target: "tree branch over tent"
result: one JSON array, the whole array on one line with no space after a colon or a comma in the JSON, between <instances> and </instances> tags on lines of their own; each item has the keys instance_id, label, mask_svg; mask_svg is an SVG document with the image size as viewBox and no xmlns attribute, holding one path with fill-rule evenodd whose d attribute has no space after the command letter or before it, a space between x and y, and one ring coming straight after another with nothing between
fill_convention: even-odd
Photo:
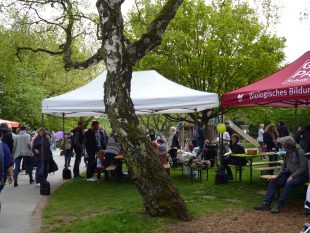
<instances>
[{"instance_id":1,"label":"tree branch over tent","mask_svg":"<svg viewBox=\"0 0 310 233\"><path fill-rule=\"evenodd\" d=\"M150 24L146 33L142 35L140 39L128 45L128 51L132 58L131 63L134 65L151 50L161 43L163 35L166 29L170 22L174 17L179 7L183 2L183 0L169 0L164 6L160 12L154 20Z\"/></svg>"}]
</instances>

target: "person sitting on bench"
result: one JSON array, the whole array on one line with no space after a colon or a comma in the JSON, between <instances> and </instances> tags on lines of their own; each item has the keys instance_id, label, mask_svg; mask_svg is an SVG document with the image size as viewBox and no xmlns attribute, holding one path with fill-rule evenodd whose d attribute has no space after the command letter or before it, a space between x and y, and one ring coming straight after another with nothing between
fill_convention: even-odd
<instances>
[{"instance_id":1,"label":"person sitting on bench","mask_svg":"<svg viewBox=\"0 0 310 233\"><path fill-rule=\"evenodd\" d=\"M245 158L233 157L229 156L229 154L245 154L245 150L243 146L240 142L240 138L238 134L234 134L231 136L231 140L232 142L230 146L230 150L229 152L224 155L226 155L223 159L223 165L227 172L228 176L228 180L234 180L232 172L229 166L230 165L237 165L242 166L246 164L246 160Z\"/></svg>"},{"instance_id":2,"label":"person sitting on bench","mask_svg":"<svg viewBox=\"0 0 310 233\"><path fill-rule=\"evenodd\" d=\"M277 175L273 175L269 183L266 195L262 204L254 207L255 210L270 210L270 206L273 200L276 190L281 187L284 187L275 207L271 209L271 213L279 213L281 209L284 205L286 200L289 196L293 188L296 186L304 184L308 178L308 170L307 159L304 155L303 149L297 149L295 141L292 137L288 136L277 139L277 142L281 143L283 147L287 152L285 156L285 159L279 174Z\"/></svg>"}]
</instances>

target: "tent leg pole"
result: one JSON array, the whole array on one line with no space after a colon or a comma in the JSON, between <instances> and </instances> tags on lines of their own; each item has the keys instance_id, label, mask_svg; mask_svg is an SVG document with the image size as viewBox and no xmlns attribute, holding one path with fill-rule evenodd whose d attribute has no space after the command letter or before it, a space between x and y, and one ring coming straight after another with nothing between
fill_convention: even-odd
<instances>
[{"instance_id":1,"label":"tent leg pole","mask_svg":"<svg viewBox=\"0 0 310 233\"><path fill-rule=\"evenodd\" d=\"M44 128L44 113L42 113L42 128Z\"/></svg>"},{"instance_id":2,"label":"tent leg pole","mask_svg":"<svg viewBox=\"0 0 310 233\"><path fill-rule=\"evenodd\" d=\"M65 113L62 113L63 127L62 126L63 130L63 149L65 162L65 166L67 166L66 161L66 148L65 150L66 139L65 134L66 136L65 129Z\"/></svg>"},{"instance_id":3,"label":"tent leg pole","mask_svg":"<svg viewBox=\"0 0 310 233\"><path fill-rule=\"evenodd\" d=\"M220 166L222 166L222 165L224 154L223 138L223 133L218 134L220 135L220 144L221 142L220 151ZM221 109L221 122L223 125L224 121L224 115L222 107Z\"/></svg>"},{"instance_id":4,"label":"tent leg pole","mask_svg":"<svg viewBox=\"0 0 310 233\"><path fill-rule=\"evenodd\" d=\"M296 101L295 106L294 116L295 114L294 118L295 116L294 120L294 124L295 132L297 132L297 103Z\"/></svg>"}]
</instances>

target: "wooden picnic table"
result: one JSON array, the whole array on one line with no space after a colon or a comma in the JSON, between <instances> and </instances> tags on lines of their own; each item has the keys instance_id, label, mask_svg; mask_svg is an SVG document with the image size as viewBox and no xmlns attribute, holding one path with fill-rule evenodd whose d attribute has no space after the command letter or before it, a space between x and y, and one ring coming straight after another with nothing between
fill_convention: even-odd
<instances>
[{"instance_id":1,"label":"wooden picnic table","mask_svg":"<svg viewBox=\"0 0 310 233\"><path fill-rule=\"evenodd\" d=\"M282 155L286 153L284 152L266 152L264 153L259 153L255 155L241 154L231 154L230 156L234 157L245 158L248 160L249 160L250 172L250 184L252 184L253 168L253 158L255 158L261 156L267 156L276 155L274 154Z\"/></svg>"}]
</instances>

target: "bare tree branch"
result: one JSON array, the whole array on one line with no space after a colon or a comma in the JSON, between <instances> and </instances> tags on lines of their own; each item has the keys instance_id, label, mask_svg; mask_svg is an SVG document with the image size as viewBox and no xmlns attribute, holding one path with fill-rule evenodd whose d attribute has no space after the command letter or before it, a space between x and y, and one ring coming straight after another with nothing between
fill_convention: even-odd
<instances>
[{"instance_id":1,"label":"bare tree branch","mask_svg":"<svg viewBox=\"0 0 310 233\"><path fill-rule=\"evenodd\" d=\"M30 47L17 47L17 51L16 55L19 56L19 55L22 50L26 50L31 51L35 53L42 52L47 53L51 55L60 55L64 53L64 51L60 50L62 51L52 51L47 49L39 48L35 49Z\"/></svg>"},{"instance_id":2,"label":"bare tree branch","mask_svg":"<svg viewBox=\"0 0 310 233\"><path fill-rule=\"evenodd\" d=\"M89 67L93 66L97 64L104 59L104 50L102 49L98 49L96 53L92 56L83 61L78 62L76 61L72 61L70 56L69 60L64 60L65 64L65 68L66 70L79 69L85 69Z\"/></svg>"}]
</instances>

